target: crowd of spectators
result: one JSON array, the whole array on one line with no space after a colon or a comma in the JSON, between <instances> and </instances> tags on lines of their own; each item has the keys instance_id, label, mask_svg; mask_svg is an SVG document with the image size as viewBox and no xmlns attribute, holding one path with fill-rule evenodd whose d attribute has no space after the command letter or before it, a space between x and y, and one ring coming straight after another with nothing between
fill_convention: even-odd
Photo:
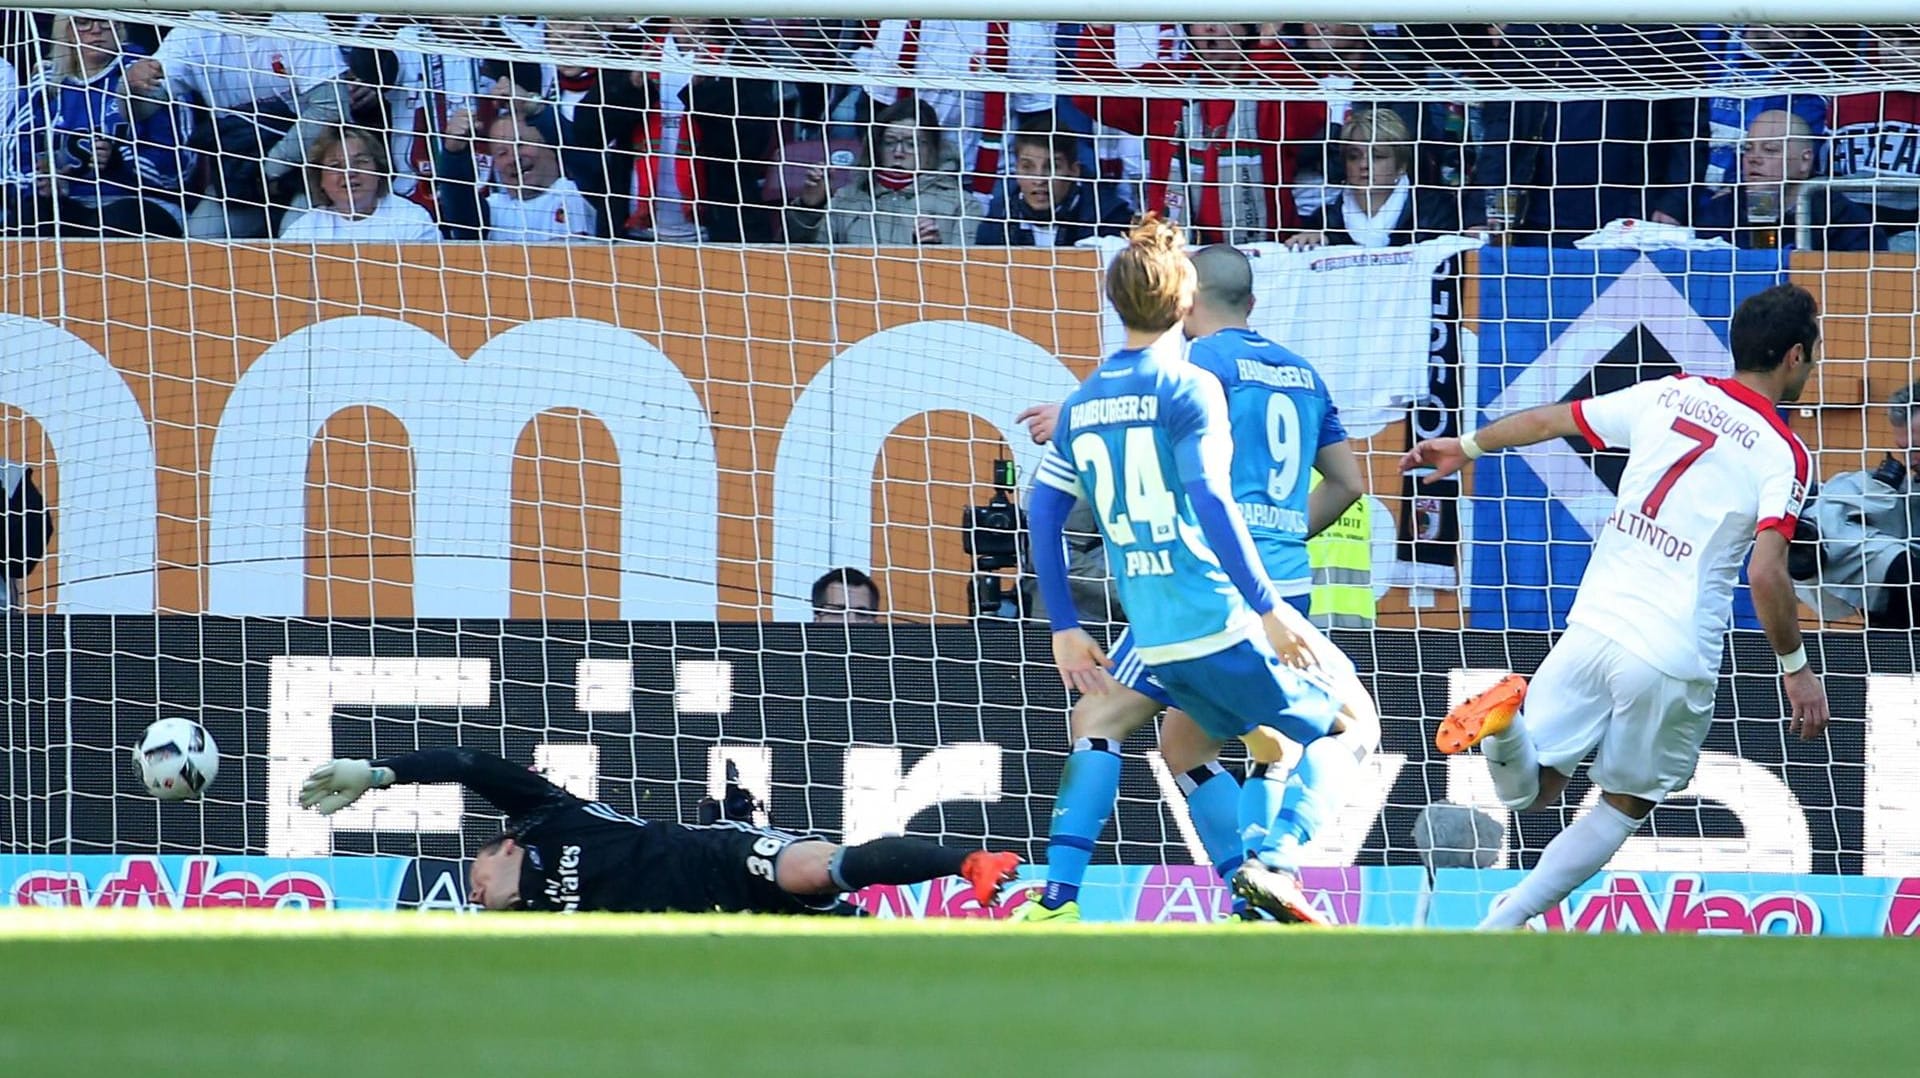
<instances>
[{"instance_id":1,"label":"crowd of spectators","mask_svg":"<svg viewBox=\"0 0 1920 1078\"><path fill-rule=\"evenodd\" d=\"M260 14L256 32L158 27L86 14L8 12L0 32L0 226L10 234L407 242L469 240L1060 246L1119 231L1136 210L1167 212L1209 241L1388 246L1467 229L1522 245L1568 244L1622 217L1679 225L1743 246L1913 250L1920 198L1920 90L1821 95L1798 88L1836 68L1832 36L1788 29L1478 25L994 23L990 22L658 19L618 26L581 20ZM1712 73L1715 96L1490 100L1476 82L1515 69L1570 85L1631 84L1653 61ZM1863 30L1839 58L1864 72L1920 63L1920 30ZM1030 88L1065 71L1137 84L1194 86L1193 95L1049 95ZM730 70L796 71L800 55L846 78L809 82L689 73L681 61L705 58ZM527 57L606 57L610 30L629 48L625 68L553 65ZM1304 93L1286 100L1236 100L1236 85L1297 82ZM1003 74L1017 92L952 88L952 77ZM474 42L499 44L497 60L473 57Z\"/></svg>"}]
</instances>

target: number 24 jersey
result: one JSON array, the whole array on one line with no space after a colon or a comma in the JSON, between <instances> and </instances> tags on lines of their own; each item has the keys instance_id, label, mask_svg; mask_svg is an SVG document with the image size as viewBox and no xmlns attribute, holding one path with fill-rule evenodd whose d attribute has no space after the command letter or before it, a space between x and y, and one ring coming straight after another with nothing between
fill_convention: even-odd
<instances>
[{"instance_id":1,"label":"number 24 jersey","mask_svg":"<svg viewBox=\"0 0 1920 1078\"><path fill-rule=\"evenodd\" d=\"M1176 341L1147 350L1123 350L1112 355L1065 402L1056 434L1035 479L1092 504L1138 653L1148 664L1181 661L1222 651L1249 637L1258 621L1225 572L1202 533L1184 485L1209 474L1217 478L1219 491L1230 499L1229 470L1234 452L1225 395L1217 379L1187 361Z\"/></svg>"}]
</instances>

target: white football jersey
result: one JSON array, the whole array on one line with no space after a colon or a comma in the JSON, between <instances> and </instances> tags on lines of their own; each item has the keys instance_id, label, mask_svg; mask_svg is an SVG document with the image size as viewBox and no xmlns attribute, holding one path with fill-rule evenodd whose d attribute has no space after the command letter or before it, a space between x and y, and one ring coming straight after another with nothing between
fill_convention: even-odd
<instances>
[{"instance_id":1,"label":"white football jersey","mask_svg":"<svg viewBox=\"0 0 1920 1078\"><path fill-rule=\"evenodd\" d=\"M1759 532L1776 529L1791 539L1809 479L1810 453L1763 396L1733 380L1680 375L1650 381L1572 405L1581 432L1596 448L1629 450L1615 505L1600 534L1568 620L1594 628L1669 676L1689 680L1717 677L1740 571Z\"/></svg>"},{"instance_id":2,"label":"white football jersey","mask_svg":"<svg viewBox=\"0 0 1920 1078\"><path fill-rule=\"evenodd\" d=\"M385 194L373 213L353 219L330 209L314 208L286 221L279 236L280 240L316 243L413 243L440 242L441 235L431 215L422 207L395 194Z\"/></svg>"}]
</instances>

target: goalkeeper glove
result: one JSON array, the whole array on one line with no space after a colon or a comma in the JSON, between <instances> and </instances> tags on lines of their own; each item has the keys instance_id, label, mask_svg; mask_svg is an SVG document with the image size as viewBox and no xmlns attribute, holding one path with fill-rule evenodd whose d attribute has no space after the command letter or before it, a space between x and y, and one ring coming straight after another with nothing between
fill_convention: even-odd
<instances>
[{"instance_id":1,"label":"goalkeeper glove","mask_svg":"<svg viewBox=\"0 0 1920 1078\"><path fill-rule=\"evenodd\" d=\"M331 815L352 804L371 788L385 788L393 784L395 777L391 768L373 766L368 760L337 759L318 766L302 784L299 800L301 807L317 809L322 815Z\"/></svg>"}]
</instances>

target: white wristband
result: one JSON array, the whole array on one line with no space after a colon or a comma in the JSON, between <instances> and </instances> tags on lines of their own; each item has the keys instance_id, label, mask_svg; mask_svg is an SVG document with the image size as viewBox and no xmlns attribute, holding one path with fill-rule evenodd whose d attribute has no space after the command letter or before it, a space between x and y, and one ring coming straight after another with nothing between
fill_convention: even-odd
<instances>
[{"instance_id":1,"label":"white wristband","mask_svg":"<svg viewBox=\"0 0 1920 1078\"><path fill-rule=\"evenodd\" d=\"M1478 443L1472 432L1468 432L1460 435L1458 439L1462 450L1468 460L1476 460L1483 456L1485 452Z\"/></svg>"},{"instance_id":2,"label":"white wristband","mask_svg":"<svg viewBox=\"0 0 1920 1078\"><path fill-rule=\"evenodd\" d=\"M1799 671L1809 664L1804 644L1791 653L1777 656L1780 669L1782 675L1790 675Z\"/></svg>"}]
</instances>

